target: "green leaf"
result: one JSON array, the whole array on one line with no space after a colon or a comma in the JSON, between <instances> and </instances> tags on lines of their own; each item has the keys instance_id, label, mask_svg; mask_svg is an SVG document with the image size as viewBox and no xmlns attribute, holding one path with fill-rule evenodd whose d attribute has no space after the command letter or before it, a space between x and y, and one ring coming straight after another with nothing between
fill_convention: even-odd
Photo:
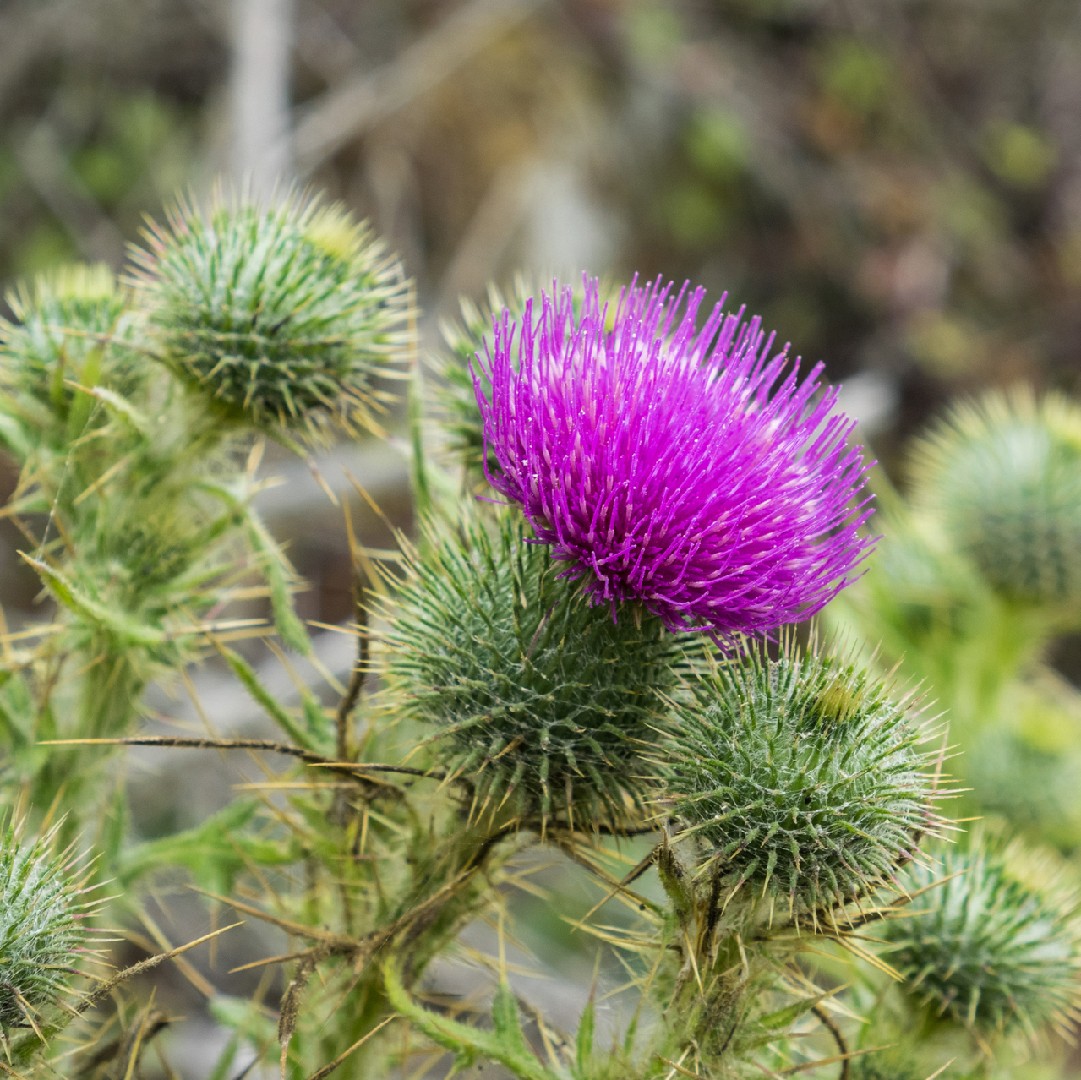
<instances>
[{"instance_id":1,"label":"green leaf","mask_svg":"<svg viewBox=\"0 0 1081 1080\"><path fill-rule=\"evenodd\" d=\"M551 1071L542 1065L526 1046L521 1030L515 1000L506 984L501 984L493 1004L494 1032L483 1031L426 1009L415 1001L402 984L397 964L388 960L383 969L386 994L393 1007L435 1043L454 1054L458 1065L467 1066L485 1058L502 1065L522 1080L565 1080L565 1075Z\"/></svg>"},{"instance_id":2,"label":"green leaf","mask_svg":"<svg viewBox=\"0 0 1081 1080\"><path fill-rule=\"evenodd\" d=\"M432 502L431 490L428 480L423 435L424 419L422 409L422 393L420 367L416 365L411 379L408 400L408 412L410 435L412 478L415 503L415 512L418 518L427 517L431 510Z\"/></svg>"},{"instance_id":3,"label":"green leaf","mask_svg":"<svg viewBox=\"0 0 1081 1080\"><path fill-rule=\"evenodd\" d=\"M256 800L238 800L193 828L142 843L129 850L119 858L116 878L122 886L128 887L144 875L160 867L184 866L199 874L213 865L220 869L231 867L239 869L244 861L239 847L237 835L250 821L258 807Z\"/></svg>"},{"instance_id":4,"label":"green leaf","mask_svg":"<svg viewBox=\"0 0 1081 1080\"><path fill-rule=\"evenodd\" d=\"M92 390L101 379L104 349L100 345L87 351L79 376L78 391L72 396L67 425L69 441L75 441L84 431L94 411L95 402ZM58 365L55 372L59 385L60 400L63 401L64 385L68 380L63 379L64 369Z\"/></svg>"},{"instance_id":5,"label":"green leaf","mask_svg":"<svg viewBox=\"0 0 1081 1080\"><path fill-rule=\"evenodd\" d=\"M779 1035L788 1031L795 1022L824 1000L834 995L834 991L827 991L818 995L802 999L775 1011L754 1018L747 1031L739 1033L738 1043L741 1050L746 1051L775 1043Z\"/></svg>"},{"instance_id":6,"label":"green leaf","mask_svg":"<svg viewBox=\"0 0 1081 1080\"><path fill-rule=\"evenodd\" d=\"M595 1024L595 1002L591 996L581 1016L576 1041L576 1070L578 1077L582 1080L589 1075L594 1046Z\"/></svg>"},{"instance_id":7,"label":"green leaf","mask_svg":"<svg viewBox=\"0 0 1081 1080\"><path fill-rule=\"evenodd\" d=\"M293 580L281 549L267 531L260 519L248 508L246 519L248 537L253 549L261 558L262 569L265 574L276 628L286 644L303 655L311 653L311 642L305 626L296 614L292 601Z\"/></svg>"},{"instance_id":8,"label":"green leaf","mask_svg":"<svg viewBox=\"0 0 1081 1080\"><path fill-rule=\"evenodd\" d=\"M149 438L153 436L153 424L147 416L119 394L103 386L95 386L90 391L93 397L101 401L108 411L117 415L142 437Z\"/></svg>"},{"instance_id":9,"label":"green leaf","mask_svg":"<svg viewBox=\"0 0 1081 1080\"><path fill-rule=\"evenodd\" d=\"M517 999L506 983L501 981L494 996L492 1007L493 1031L503 1042L505 1046L514 1051L526 1055L531 1054L523 1033Z\"/></svg>"},{"instance_id":10,"label":"green leaf","mask_svg":"<svg viewBox=\"0 0 1081 1080\"><path fill-rule=\"evenodd\" d=\"M130 617L127 613L110 608L89 596L77 586L64 574L42 561L20 552L20 557L37 572L50 592L61 605L67 608L82 620L106 632L118 642L126 645L147 647L161 645L167 642L167 636L163 631L148 626Z\"/></svg>"},{"instance_id":11,"label":"green leaf","mask_svg":"<svg viewBox=\"0 0 1081 1080\"><path fill-rule=\"evenodd\" d=\"M315 740L261 684L254 669L236 652L224 646L219 646L220 653L234 673L255 700L295 745L314 750L318 749Z\"/></svg>"}]
</instances>

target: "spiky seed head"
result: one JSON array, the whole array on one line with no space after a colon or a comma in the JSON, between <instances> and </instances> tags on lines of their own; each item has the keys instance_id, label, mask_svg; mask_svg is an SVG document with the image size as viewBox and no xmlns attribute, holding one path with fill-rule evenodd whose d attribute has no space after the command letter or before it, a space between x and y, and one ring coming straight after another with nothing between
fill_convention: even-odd
<instances>
[{"instance_id":1,"label":"spiky seed head","mask_svg":"<svg viewBox=\"0 0 1081 1080\"><path fill-rule=\"evenodd\" d=\"M8 824L0 837L0 1028L5 1030L34 1023L43 1011L56 1004L66 992L86 950L87 932L84 920L100 903L90 897L80 873L79 860L69 851L57 851L55 828L27 843L22 840L20 828Z\"/></svg>"},{"instance_id":2,"label":"spiky seed head","mask_svg":"<svg viewBox=\"0 0 1081 1080\"><path fill-rule=\"evenodd\" d=\"M995 590L1012 600L1058 608L1074 606L1081 595L1081 409L1054 394L1037 400L1029 390L1009 394L995 393L956 408L916 444L911 464L916 509L938 518L951 541Z\"/></svg>"},{"instance_id":3,"label":"spiky seed head","mask_svg":"<svg viewBox=\"0 0 1081 1080\"><path fill-rule=\"evenodd\" d=\"M705 668L694 681L690 698L673 706L672 733L658 750L667 810L674 816L680 837L695 842L701 874L719 886L727 904L748 918L779 915L800 921L825 918L889 880L911 856L923 835L939 826L926 735L911 697L842 658L800 649L787 639L778 657L770 658L755 647Z\"/></svg>"},{"instance_id":4,"label":"spiky seed head","mask_svg":"<svg viewBox=\"0 0 1081 1080\"><path fill-rule=\"evenodd\" d=\"M700 629L731 645L743 634L763 634L815 613L850 582L872 542L859 531L870 510L864 487L866 466L859 448L848 444L853 422L835 410L836 390L819 384L820 366L801 376L759 324L716 306L699 329L704 290L676 289L659 281L642 288L632 281L613 308L604 303L597 281L587 281L579 308L573 289L556 287L527 303L520 320L508 309L495 324L491 352L476 369L476 388L488 456L499 465L488 473L493 486L521 508L534 530L594 601L615 610L622 604L643 605L675 630Z\"/></svg>"},{"instance_id":5,"label":"spiky seed head","mask_svg":"<svg viewBox=\"0 0 1081 1080\"><path fill-rule=\"evenodd\" d=\"M377 417L390 399L383 381L395 375L398 355L408 341L412 292L400 266L365 224L353 220L344 209L294 195L269 208L235 198L219 198L206 213L184 204L171 211L167 223L146 232L146 247L134 250L134 282L148 304L160 357L178 376L210 397L227 416L275 436L295 434L316 442L336 427L350 434L360 429L378 430Z\"/></svg>"},{"instance_id":6,"label":"spiky seed head","mask_svg":"<svg viewBox=\"0 0 1081 1080\"><path fill-rule=\"evenodd\" d=\"M642 807L647 780L644 753L664 708L662 695L673 694L690 646L643 612L613 621L608 611L594 607L563 578L543 547L527 541L528 531L515 515L500 512L487 522L471 512L457 529L430 527L421 552L409 556L406 577L387 612L392 624L386 635L385 673L394 709L437 727L434 752L453 774L470 779L476 793L478 814L506 808L533 826L555 820L587 828L600 823L617 829Z\"/></svg>"},{"instance_id":7,"label":"spiky seed head","mask_svg":"<svg viewBox=\"0 0 1081 1080\"><path fill-rule=\"evenodd\" d=\"M24 410L26 422L39 424L43 437L54 430L69 440L82 433L66 429L77 395L85 401L85 392L101 385L126 396L139 383L145 365L135 349L135 321L126 291L118 285L112 272L105 266L75 265L56 269L15 290L7 299L15 320L0 320L0 385L12 398L7 408Z\"/></svg>"},{"instance_id":8,"label":"spiky seed head","mask_svg":"<svg viewBox=\"0 0 1081 1080\"><path fill-rule=\"evenodd\" d=\"M1078 1019L1081 996L1081 923L1076 890L1068 885L1052 853L1036 852L979 832L966 843L943 850L933 862L912 864L901 881L911 899L898 917L885 920L880 934L889 943L884 957L902 977L904 991L932 1013L963 1025L982 1037L1018 1031L1034 1041L1049 1029L1064 1030Z\"/></svg>"}]
</instances>

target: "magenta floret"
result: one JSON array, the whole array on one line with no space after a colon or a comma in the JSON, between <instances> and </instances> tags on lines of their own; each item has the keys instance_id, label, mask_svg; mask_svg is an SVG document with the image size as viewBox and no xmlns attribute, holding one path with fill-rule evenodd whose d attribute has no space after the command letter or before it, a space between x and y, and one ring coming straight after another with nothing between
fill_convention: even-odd
<instances>
[{"instance_id":1,"label":"magenta floret","mask_svg":"<svg viewBox=\"0 0 1081 1080\"><path fill-rule=\"evenodd\" d=\"M775 336L764 334L760 321L714 307L700 331L695 327L705 290L655 283L623 290L613 311L601 302L598 282L587 279L583 298L560 286L527 303L519 326L506 311L494 326L493 344L474 380L483 420L488 479L499 492L520 505L538 541L548 544L597 604L642 603L674 630L706 630L725 643L741 634L760 635L815 613L850 582L873 541L859 532L871 511L862 449L848 443L854 422L835 409L837 390L819 383L820 363L802 378L785 350L771 356Z\"/></svg>"}]
</instances>

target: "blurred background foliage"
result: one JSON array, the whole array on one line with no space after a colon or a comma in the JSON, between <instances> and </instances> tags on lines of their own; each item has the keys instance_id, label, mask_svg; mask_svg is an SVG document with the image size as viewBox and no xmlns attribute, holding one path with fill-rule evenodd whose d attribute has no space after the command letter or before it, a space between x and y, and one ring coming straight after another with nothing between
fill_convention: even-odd
<instances>
[{"instance_id":1,"label":"blurred background foliage","mask_svg":"<svg viewBox=\"0 0 1081 1080\"><path fill-rule=\"evenodd\" d=\"M249 175L258 189L277 181L309 183L356 207L404 255L429 315L448 315L461 294L481 295L489 279L506 283L517 270L685 276L747 304L811 359L826 358L832 378L863 376L882 426L874 445L880 457L945 394L1018 380L1075 390L1081 320L1081 11L1074 0L546 0L147 0L9 0L0 11L0 273L7 282L67 258L120 263L125 239L180 188L206 189L217 175Z\"/></svg>"}]
</instances>

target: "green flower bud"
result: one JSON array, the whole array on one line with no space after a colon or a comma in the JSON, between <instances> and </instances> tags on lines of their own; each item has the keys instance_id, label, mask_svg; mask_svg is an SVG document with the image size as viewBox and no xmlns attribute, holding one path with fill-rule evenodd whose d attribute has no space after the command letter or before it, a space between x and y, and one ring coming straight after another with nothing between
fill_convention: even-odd
<instances>
[{"instance_id":1,"label":"green flower bud","mask_svg":"<svg viewBox=\"0 0 1081 1080\"><path fill-rule=\"evenodd\" d=\"M787 641L779 658L771 659L749 646L745 654L715 663L696 680L691 701L675 704L674 732L662 748L667 803L684 839L697 841L701 871L720 888L724 903L752 918L771 918L778 907L798 922L822 918L880 886L911 858L922 835L938 827L930 762L911 696L893 697L891 688L842 659L802 652Z\"/></svg>"},{"instance_id":2,"label":"green flower bud","mask_svg":"<svg viewBox=\"0 0 1081 1080\"><path fill-rule=\"evenodd\" d=\"M315 441L335 425L349 434L359 429L378 431L376 416L390 399L379 381L394 374L395 357L408 342L412 293L397 261L390 257L365 224L354 222L342 209L291 196L270 209L240 202L219 202L204 215L185 205L173 211L166 226L155 226L146 233L147 248L135 251L136 283L149 304L161 359L182 379L210 396L227 416L278 437L294 433Z\"/></svg>"},{"instance_id":3,"label":"green flower bud","mask_svg":"<svg viewBox=\"0 0 1081 1080\"><path fill-rule=\"evenodd\" d=\"M1073 606L1081 596L1081 410L1055 395L1036 401L1030 394L1018 392L1010 395L989 395L977 402L958 407L918 443L912 461L916 509L936 516L956 549L969 558L989 584L1006 598L1036 605Z\"/></svg>"},{"instance_id":4,"label":"green flower bud","mask_svg":"<svg viewBox=\"0 0 1081 1080\"><path fill-rule=\"evenodd\" d=\"M33 1025L44 1010L58 1003L67 990L81 955L86 953L85 919L99 904L88 896L70 851L55 851L55 828L28 844L22 844L19 828L8 825L0 842L0 1029Z\"/></svg>"},{"instance_id":5,"label":"green flower bud","mask_svg":"<svg viewBox=\"0 0 1081 1080\"><path fill-rule=\"evenodd\" d=\"M884 957L903 978L903 990L936 1015L954 1020L981 1036L1019 1031L1034 1039L1046 1028L1062 1030L1078 1018L1081 993L1081 925L1076 892L1066 887L1049 854L1033 855L996 840L977 835L965 846L945 850L932 865L912 864L901 883L913 898L898 917L885 920L880 934L889 944Z\"/></svg>"},{"instance_id":6,"label":"green flower bud","mask_svg":"<svg viewBox=\"0 0 1081 1080\"><path fill-rule=\"evenodd\" d=\"M609 608L594 606L564 577L544 546L529 542L518 516L501 514L489 527L470 514L457 534L447 529L430 529L422 552L409 557L406 577L388 611L393 623L387 634L386 676L395 706L409 716L439 726L434 742L450 773L468 779L476 791L478 814L507 807L531 825L553 819L587 828L598 823L617 829L642 805L648 780L643 751L653 742L666 695L675 691L688 646L648 614L621 611L617 622Z\"/></svg>"},{"instance_id":7,"label":"green flower bud","mask_svg":"<svg viewBox=\"0 0 1081 1080\"><path fill-rule=\"evenodd\" d=\"M6 392L3 410L18 418L27 442L12 448L21 453L44 441L65 449L68 443L82 435L93 414L103 419L106 415L86 392L100 386L128 396L141 379L143 365L134 347L135 321L128 309L128 296L118 286L110 270L103 266L73 265L39 277L7 298L16 321L0 320L0 385Z\"/></svg>"}]
</instances>

